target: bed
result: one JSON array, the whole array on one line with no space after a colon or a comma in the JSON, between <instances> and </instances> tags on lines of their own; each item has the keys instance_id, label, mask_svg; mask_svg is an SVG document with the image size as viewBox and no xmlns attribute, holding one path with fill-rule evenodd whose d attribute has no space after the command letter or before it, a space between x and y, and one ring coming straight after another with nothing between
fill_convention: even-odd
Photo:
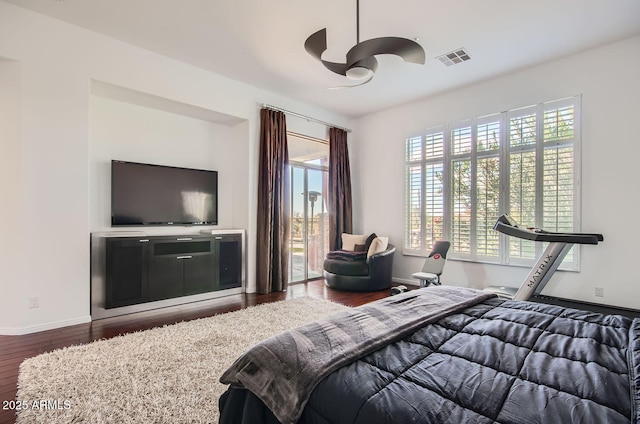
<instances>
[{"instance_id":1,"label":"bed","mask_svg":"<svg viewBox=\"0 0 640 424\"><path fill-rule=\"evenodd\" d=\"M523 301L503 300L490 293L454 287L435 287L415 290L368 304L275 336L255 346L240 357L220 379L231 386L219 400L221 424L477 423L640 423L640 320L616 315L606 315Z\"/></svg>"}]
</instances>

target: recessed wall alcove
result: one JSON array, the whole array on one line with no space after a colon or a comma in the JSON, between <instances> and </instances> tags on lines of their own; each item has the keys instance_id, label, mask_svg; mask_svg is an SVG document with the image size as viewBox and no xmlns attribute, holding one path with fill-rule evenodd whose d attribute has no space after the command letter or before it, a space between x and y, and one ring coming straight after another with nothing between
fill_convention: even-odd
<instances>
[{"instance_id":1,"label":"recessed wall alcove","mask_svg":"<svg viewBox=\"0 0 640 424\"><path fill-rule=\"evenodd\" d=\"M192 168L215 170L219 172L219 225L215 228L247 228L248 221L246 199L248 191L249 152L249 124L245 119L178 101L100 81L92 80L89 105L90 227L92 232L110 230L110 186L110 167L111 159ZM166 228L145 228L147 232L166 232L171 229ZM177 231L185 231L184 227Z\"/></svg>"},{"instance_id":2,"label":"recessed wall alcove","mask_svg":"<svg viewBox=\"0 0 640 424\"><path fill-rule=\"evenodd\" d=\"M241 292L245 283L246 257L244 235L248 225L248 197L249 147L248 120L182 102L99 81L92 81L89 105L90 207L92 298L91 314L94 319L208 299ZM218 172L218 226L177 226L111 227L111 160L119 160L187 168L214 170ZM157 268L157 246L184 244L193 238L208 244L209 251L193 253L195 259L187 264L211 262L211 276L205 277L214 285L190 291L153 295L153 287L158 287L159 277L151 272ZM116 302L109 307L110 292L109 278L121 278L115 284L129 284L126 276L117 276L126 270L122 264L110 274L105 246L107 240L122 240L126 243L135 243L140 236L153 245L144 256L145 260L138 265L140 269L148 269L137 282L145 295L134 301L121 305ZM223 242L225 237L233 237L226 233L238 235L239 257L235 261L240 279L235 278L231 290L223 290L225 278L217 274L230 265L217 262L224 260L224 250L217 246ZM171 280L168 284L181 289L189 284ZM160 240L166 240L164 245L156 244ZM209 232L209 236L204 236L200 232ZM149 288L153 296L146 295Z\"/></svg>"}]
</instances>

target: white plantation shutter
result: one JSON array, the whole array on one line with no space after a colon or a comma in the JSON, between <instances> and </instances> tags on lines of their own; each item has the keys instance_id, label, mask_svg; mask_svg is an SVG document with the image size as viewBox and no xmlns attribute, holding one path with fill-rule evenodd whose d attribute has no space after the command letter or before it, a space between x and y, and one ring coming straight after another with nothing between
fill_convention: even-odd
<instances>
[{"instance_id":1,"label":"white plantation shutter","mask_svg":"<svg viewBox=\"0 0 640 424\"><path fill-rule=\"evenodd\" d=\"M499 185L500 162L498 157L482 157L477 159L476 202L476 217L475 221L476 249L477 256L499 257L499 233L493 230L493 228L499 216L499 193L496 189Z\"/></svg>"},{"instance_id":2,"label":"white plantation shutter","mask_svg":"<svg viewBox=\"0 0 640 424\"><path fill-rule=\"evenodd\" d=\"M444 172L443 167L444 141L444 135L441 130L435 129L423 136L410 138L405 141L406 151L406 171L405 238L404 247L406 251L422 254L429 252L435 240L442 240L444 236L444 201L443 184Z\"/></svg>"},{"instance_id":3,"label":"white plantation shutter","mask_svg":"<svg viewBox=\"0 0 640 424\"><path fill-rule=\"evenodd\" d=\"M569 232L573 232L574 175L573 171L574 159L574 155L573 146L565 146L561 147L545 148L544 153L543 200L543 227L548 230L552 231Z\"/></svg>"},{"instance_id":4,"label":"white plantation shutter","mask_svg":"<svg viewBox=\"0 0 640 424\"><path fill-rule=\"evenodd\" d=\"M425 182L425 207L424 212L426 248L429 249L435 241L444 239L444 209L443 186L442 176L443 176L443 163L437 163L435 164L426 164L424 176Z\"/></svg>"},{"instance_id":5,"label":"white plantation shutter","mask_svg":"<svg viewBox=\"0 0 640 424\"><path fill-rule=\"evenodd\" d=\"M543 108L543 175L542 228L550 231L569 232L577 231L577 226L575 209L577 201L575 188L576 172L575 149L577 129L576 124L576 106L573 102L561 101L545 104ZM574 253L576 249L572 249L562 262L566 265L571 264L577 267L577 259Z\"/></svg>"},{"instance_id":6,"label":"white plantation shutter","mask_svg":"<svg viewBox=\"0 0 640 424\"><path fill-rule=\"evenodd\" d=\"M491 116L493 117L484 118L483 122L477 124L477 149L479 152L492 151L498 151L501 143L501 121L499 116Z\"/></svg>"},{"instance_id":7,"label":"white plantation shutter","mask_svg":"<svg viewBox=\"0 0 640 424\"><path fill-rule=\"evenodd\" d=\"M543 136L545 142L549 142L565 140L570 140L574 138L576 132L575 123L575 104L563 105L561 101L559 106L554 107L555 102L544 105L552 109L544 109L544 123Z\"/></svg>"},{"instance_id":8,"label":"white plantation shutter","mask_svg":"<svg viewBox=\"0 0 640 424\"><path fill-rule=\"evenodd\" d=\"M406 186L405 201L405 248L415 250L420 250L422 204L422 175L421 171L422 155L422 141L420 137L415 137L406 140L406 148L405 155L406 169L405 173L406 177L405 188Z\"/></svg>"},{"instance_id":9,"label":"white plantation shutter","mask_svg":"<svg viewBox=\"0 0 640 424\"><path fill-rule=\"evenodd\" d=\"M406 188L405 253L426 254L435 240L447 239L452 242L450 257L476 261L523 265L531 265L544 248L541 244L501 235L492 228L501 213L509 213L521 226L542 228L549 231L574 232L579 230L579 164L577 160L580 142L579 132L580 96L574 97L478 118L428 131L423 136L406 139ZM573 248L563 263L563 268L578 269L578 251Z\"/></svg>"},{"instance_id":10,"label":"white plantation shutter","mask_svg":"<svg viewBox=\"0 0 640 424\"><path fill-rule=\"evenodd\" d=\"M509 124L509 143L511 147L528 146L534 145L536 142L536 116L535 111L531 111L532 108L528 108L522 112L518 110L510 113Z\"/></svg>"},{"instance_id":11,"label":"white plantation shutter","mask_svg":"<svg viewBox=\"0 0 640 424\"><path fill-rule=\"evenodd\" d=\"M471 199L471 159L463 159L452 161L452 182L451 186L452 194L451 198L452 200L451 235L451 248L453 252L469 255L471 254L471 209L470 205Z\"/></svg>"},{"instance_id":12,"label":"white plantation shutter","mask_svg":"<svg viewBox=\"0 0 640 424\"><path fill-rule=\"evenodd\" d=\"M407 166L407 186L408 188L406 210L407 216L405 228L405 247L412 249L420 249L421 227L422 194L421 185L421 168L418 164L411 166Z\"/></svg>"},{"instance_id":13,"label":"white plantation shutter","mask_svg":"<svg viewBox=\"0 0 640 424\"><path fill-rule=\"evenodd\" d=\"M509 195L508 212L515 221L526 227L535 227L536 205L536 151L521 151L510 152L509 159ZM536 251L534 242L511 237L507 240L509 247L509 256L513 259L531 259L535 258Z\"/></svg>"},{"instance_id":14,"label":"white plantation shutter","mask_svg":"<svg viewBox=\"0 0 640 424\"><path fill-rule=\"evenodd\" d=\"M535 227L536 219L536 161L537 157L536 140L537 119L536 106L512 111L507 114L508 120L508 147L509 173L508 177L509 183L509 197L507 207L508 212L515 221L526 227ZM528 260L533 260L536 256L536 249L535 242L511 237L507 239L509 259L511 263L524 263Z\"/></svg>"},{"instance_id":15,"label":"white plantation shutter","mask_svg":"<svg viewBox=\"0 0 640 424\"><path fill-rule=\"evenodd\" d=\"M444 134L440 131L436 132L425 135L425 159L442 159L444 150Z\"/></svg>"},{"instance_id":16,"label":"white plantation shutter","mask_svg":"<svg viewBox=\"0 0 640 424\"><path fill-rule=\"evenodd\" d=\"M451 159L451 227L450 232L451 250L459 255L459 257L469 258L472 250L471 230L472 222L472 162L471 158L472 146L472 127L468 122L457 128L453 128L450 133Z\"/></svg>"},{"instance_id":17,"label":"white plantation shutter","mask_svg":"<svg viewBox=\"0 0 640 424\"><path fill-rule=\"evenodd\" d=\"M543 179L543 212L542 223L545 229L553 231L573 231L574 225L574 184L575 174L574 170L575 164L574 156L575 120L575 108L573 104L555 106L551 103L545 105L543 127L544 172Z\"/></svg>"},{"instance_id":18,"label":"white plantation shutter","mask_svg":"<svg viewBox=\"0 0 640 424\"><path fill-rule=\"evenodd\" d=\"M422 159L422 141L420 137L416 137L407 139L406 144L406 161L412 163L417 162L419 163Z\"/></svg>"},{"instance_id":19,"label":"white plantation shutter","mask_svg":"<svg viewBox=\"0 0 640 424\"><path fill-rule=\"evenodd\" d=\"M499 257L499 233L492 229L500 214L500 170L501 166L500 159L503 137L501 129L502 124L500 115L493 115L476 120L476 129L475 204L475 218L474 222L475 248L476 259L483 260L497 261Z\"/></svg>"},{"instance_id":20,"label":"white plantation shutter","mask_svg":"<svg viewBox=\"0 0 640 424\"><path fill-rule=\"evenodd\" d=\"M451 137L452 155L463 155L471 152L472 143L471 126L466 126L464 127L454 129L451 133Z\"/></svg>"},{"instance_id":21,"label":"white plantation shutter","mask_svg":"<svg viewBox=\"0 0 640 424\"><path fill-rule=\"evenodd\" d=\"M435 241L444 239L444 194L443 190L444 184L443 177L444 179L443 159L444 155L444 133L440 130L436 130L425 134L425 164L423 177L425 182L424 188L425 196L425 206L423 216L425 228L422 248L425 252L430 251Z\"/></svg>"}]
</instances>

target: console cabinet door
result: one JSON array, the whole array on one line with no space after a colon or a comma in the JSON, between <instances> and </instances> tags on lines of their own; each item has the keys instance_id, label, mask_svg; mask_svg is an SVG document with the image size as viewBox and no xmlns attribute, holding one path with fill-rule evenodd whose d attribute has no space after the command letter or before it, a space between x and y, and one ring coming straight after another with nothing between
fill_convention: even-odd
<instances>
[{"instance_id":1,"label":"console cabinet door","mask_svg":"<svg viewBox=\"0 0 640 424\"><path fill-rule=\"evenodd\" d=\"M191 237L163 238L157 238L153 240L151 252L151 259L149 267L149 294L150 300L158 300L208 292L216 289L216 263L214 253L214 243L212 237L196 236Z\"/></svg>"},{"instance_id":2,"label":"console cabinet door","mask_svg":"<svg viewBox=\"0 0 640 424\"><path fill-rule=\"evenodd\" d=\"M189 259L183 261L184 267L184 295L190 295L203 293L213 291L217 289L216 272L216 256L213 254L201 254L199 255L194 255Z\"/></svg>"},{"instance_id":3,"label":"console cabinet door","mask_svg":"<svg viewBox=\"0 0 640 424\"><path fill-rule=\"evenodd\" d=\"M218 289L224 289L241 287L242 283L242 237L238 235L227 235L229 236L216 237L219 262L218 263Z\"/></svg>"},{"instance_id":4,"label":"console cabinet door","mask_svg":"<svg viewBox=\"0 0 640 424\"><path fill-rule=\"evenodd\" d=\"M147 260L148 246L147 240L131 239L114 239L106 239L106 290L105 309L138 304L146 301Z\"/></svg>"},{"instance_id":5,"label":"console cabinet door","mask_svg":"<svg viewBox=\"0 0 640 424\"><path fill-rule=\"evenodd\" d=\"M154 256L149 263L149 277L148 292L150 301L166 299L182 296L184 292L183 277L183 263L186 259L180 255L179 257L173 256Z\"/></svg>"}]
</instances>

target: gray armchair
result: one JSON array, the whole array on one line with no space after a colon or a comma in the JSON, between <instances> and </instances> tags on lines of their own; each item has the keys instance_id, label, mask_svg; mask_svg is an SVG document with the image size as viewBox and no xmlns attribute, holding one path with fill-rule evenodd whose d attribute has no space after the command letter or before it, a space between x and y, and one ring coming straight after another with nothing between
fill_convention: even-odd
<instances>
[{"instance_id":1,"label":"gray armchair","mask_svg":"<svg viewBox=\"0 0 640 424\"><path fill-rule=\"evenodd\" d=\"M362 292L363 291L375 291L389 289L391 285L393 258L396 249L394 245L389 243L385 251L372 255L365 261L348 261L337 259L325 259L324 264L324 276L326 285L337 290Z\"/></svg>"}]
</instances>

